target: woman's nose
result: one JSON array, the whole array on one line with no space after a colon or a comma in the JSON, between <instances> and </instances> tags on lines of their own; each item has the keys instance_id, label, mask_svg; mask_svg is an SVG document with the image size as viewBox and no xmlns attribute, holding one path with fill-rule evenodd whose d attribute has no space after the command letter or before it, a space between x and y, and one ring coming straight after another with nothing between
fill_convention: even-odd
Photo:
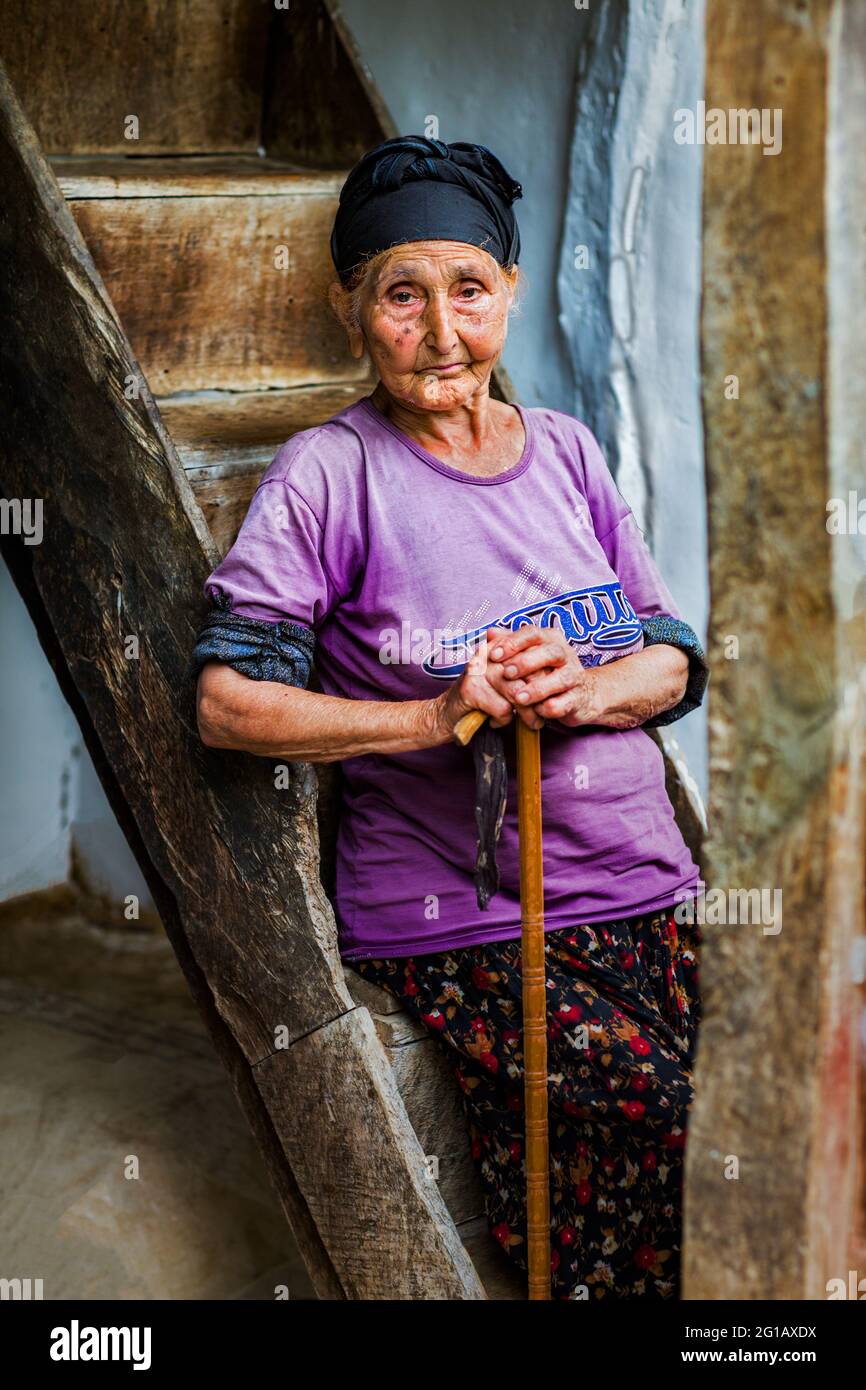
<instances>
[{"instance_id":1,"label":"woman's nose","mask_svg":"<svg viewBox=\"0 0 866 1390\"><path fill-rule=\"evenodd\" d=\"M451 308L446 297L430 296L426 315L428 344L435 347L437 351L444 352L453 347L457 341L457 334Z\"/></svg>"}]
</instances>

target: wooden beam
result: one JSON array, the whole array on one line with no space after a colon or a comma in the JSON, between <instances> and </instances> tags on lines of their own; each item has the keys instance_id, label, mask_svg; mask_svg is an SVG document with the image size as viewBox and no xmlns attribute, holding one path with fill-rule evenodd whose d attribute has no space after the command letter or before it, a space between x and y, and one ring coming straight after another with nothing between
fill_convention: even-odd
<instances>
[{"instance_id":1,"label":"wooden beam","mask_svg":"<svg viewBox=\"0 0 866 1390\"><path fill-rule=\"evenodd\" d=\"M202 613L201 586L217 555L192 491L87 249L4 73L0 69L0 251L6 271L0 279L0 480L4 497L40 500L45 512L42 544L5 537L12 571L80 725L106 791L147 877L185 976L260 1144L318 1292L323 1297L404 1298L418 1287L406 1270L424 1270L432 1297L477 1298L485 1296L441 1197L431 1185L390 1068L364 1009L356 1008L344 983L333 915L319 882L313 770L299 764L286 791L277 790L269 761L206 750L198 740L187 664ZM379 1216L384 1229L403 1231L399 1256L375 1259L353 1239L355 1192L370 1185L373 1172L379 1184ZM314 1102L316 1081L302 1062L309 1055L349 1094L366 1095L363 1120L342 1100L328 1112ZM328 1219L312 1199L324 1163L330 1171ZM140 380L138 399L126 399L128 379ZM127 637L138 638L139 656L130 658Z\"/></svg>"},{"instance_id":2,"label":"wooden beam","mask_svg":"<svg viewBox=\"0 0 866 1390\"><path fill-rule=\"evenodd\" d=\"M856 5L810 0L794 9L782 0L708 0L706 110L767 110L783 140L780 152L731 139L705 147L702 353L711 579L710 790L706 920L701 968L704 1005L686 1158L684 1297L691 1299L826 1299L828 1279L848 1277L852 1232L862 1229L862 1193L857 1190L862 1154L862 982L857 984L855 947L864 940L864 594L864 558L858 537L828 533L828 500L862 484L862 441L866 420L862 384L864 271L862 128L864 106L862 8L858 41L838 42L843 14L853 24ZM758 920L730 895L756 890L781 895ZM828 147L839 146L835 196L828 195ZM845 50L857 56L844 79L838 65ZM830 81L842 83L835 95L837 129L831 120ZM835 312L828 256L835 246ZM835 232L847 197L847 230Z\"/></svg>"}]
</instances>

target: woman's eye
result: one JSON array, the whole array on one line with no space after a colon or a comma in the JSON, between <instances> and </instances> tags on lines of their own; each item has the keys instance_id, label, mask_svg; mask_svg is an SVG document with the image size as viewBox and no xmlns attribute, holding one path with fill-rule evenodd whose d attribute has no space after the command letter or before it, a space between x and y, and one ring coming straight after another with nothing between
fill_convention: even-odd
<instances>
[{"instance_id":1,"label":"woman's eye","mask_svg":"<svg viewBox=\"0 0 866 1390\"><path fill-rule=\"evenodd\" d=\"M392 297L395 303L406 304L410 302L413 297L410 291L406 290L395 291Z\"/></svg>"},{"instance_id":2,"label":"woman's eye","mask_svg":"<svg viewBox=\"0 0 866 1390\"><path fill-rule=\"evenodd\" d=\"M460 292L461 298L467 296L476 298L483 292L479 286L465 286Z\"/></svg>"}]
</instances>

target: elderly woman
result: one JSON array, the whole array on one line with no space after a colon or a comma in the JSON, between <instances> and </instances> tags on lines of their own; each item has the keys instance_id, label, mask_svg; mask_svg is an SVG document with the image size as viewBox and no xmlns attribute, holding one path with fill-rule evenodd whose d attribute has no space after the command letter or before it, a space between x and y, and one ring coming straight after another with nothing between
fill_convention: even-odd
<instances>
[{"instance_id":1,"label":"elderly woman","mask_svg":"<svg viewBox=\"0 0 866 1390\"><path fill-rule=\"evenodd\" d=\"M271 758L343 763L344 805L338 840L335 901L341 959L400 999L438 1039L455 1069L492 1235L523 1269L526 1239L519 873L516 806L500 797L515 769L514 721L542 727L553 1298L672 1297L679 1291L681 1177L698 1006L696 928L678 924L673 909L695 893L699 875L673 818L661 751L643 729L677 719L700 704L708 675L701 643L680 616L588 426L560 411L503 403L489 394L517 287L519 236L512 205L522 190L486 147L407 137L386 141L360 160L343 187L330 245L338 274L330 295L355 359L368 352L379 379L374 392L284 444L265 473L233 548L206 582L212 608L196 649L202 741ZM490 716L474 757L454 739L455 725L472 708ZM313 654L322 692L307 688Z\"/></svg>"}]
</instances>

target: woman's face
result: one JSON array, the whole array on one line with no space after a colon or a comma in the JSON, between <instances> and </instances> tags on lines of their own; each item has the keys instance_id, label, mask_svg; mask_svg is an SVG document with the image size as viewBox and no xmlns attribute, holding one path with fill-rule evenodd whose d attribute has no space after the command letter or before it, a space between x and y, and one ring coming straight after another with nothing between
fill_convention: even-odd
<instances>
[{"instance_id":1,"label":"woman's face","mask_svg":"<svg viewBox=\"0 0 866 1390\"><path fill-rule=\"evenodd\" d=\"M393 250L362 290L360 310L361 334L351 335L353 352L360 357L365 341L381 382L391 396L407 406L423 410L450 410L464 403L479 390L484 391L507 336L508 312L514 293L491 255L465 243L434 240L414 243Z\"/></svg>"}]
</instances>

